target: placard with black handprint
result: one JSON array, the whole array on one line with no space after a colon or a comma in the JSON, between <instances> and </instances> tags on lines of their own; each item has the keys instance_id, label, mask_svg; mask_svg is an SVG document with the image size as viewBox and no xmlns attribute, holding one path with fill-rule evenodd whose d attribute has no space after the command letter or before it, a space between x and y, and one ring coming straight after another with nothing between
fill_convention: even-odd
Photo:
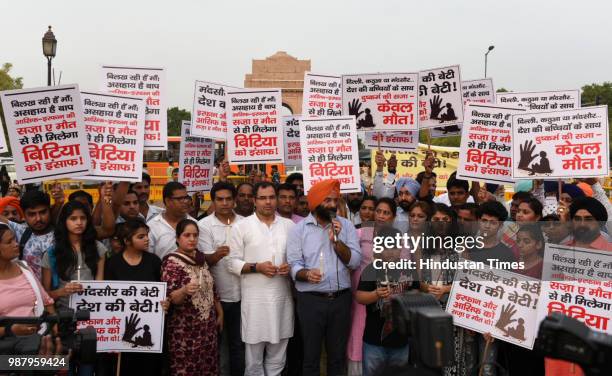
<instances>
[{"instance_id":1,"label":"placard with black handprint","mask_svg":"<svg viewBox=\"0 0 612 376\"><path fill-rule=\"evenodd\" d=\"M455 132L459 130L458 125L463 124L463 98L460 71L460 67L457 65L432 69L419 72L419 128L440 128L440 131Z\"/></svg>"}]
</instances>

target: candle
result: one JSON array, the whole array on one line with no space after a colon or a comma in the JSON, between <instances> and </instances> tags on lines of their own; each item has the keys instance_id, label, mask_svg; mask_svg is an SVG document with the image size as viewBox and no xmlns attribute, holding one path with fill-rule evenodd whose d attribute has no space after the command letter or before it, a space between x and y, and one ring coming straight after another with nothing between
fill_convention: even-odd
<instances>
[{"instance_id":1,"label":"candle","mask_svg":"<svg viewBox=\"0 0 612 376\"><path fill-rule=\"evenodd\" d=\"M199 282L200 288L202 288L203 282L203 269L202 266L199 270Z\"/></svg>"},{"instance_id":2,"label":"candle","mask_svg":"<svg viewBox=\"0 0 612 376\"><path fill-rule=\"evenodd\" d=\"M319 266L319 272L320 270L321 279L323 278L324 272L324 257L323 252L320 253Z\"/></svg>"},{"instance_id":3,"label":"candle","mask_svg":"<svg viewBox=\"0 0 612 376\"><path fill-rule=\"evenodd\" d=\"M225 244L223 245L228 245L231 228L231 223L229 217L227 220L227 226L225 230Z\"/></svg>"},{"instance_id":4,"label":"candle","mask_svg":"<svg viewBox=\"0 0 612 376\"><path fill-rule=\"evenodd\" d=\"M80 264L77 268L77 281L80 281L81 279L81 275L80 270L81 272L81 267Z\"/></svg>"}]
</instances>

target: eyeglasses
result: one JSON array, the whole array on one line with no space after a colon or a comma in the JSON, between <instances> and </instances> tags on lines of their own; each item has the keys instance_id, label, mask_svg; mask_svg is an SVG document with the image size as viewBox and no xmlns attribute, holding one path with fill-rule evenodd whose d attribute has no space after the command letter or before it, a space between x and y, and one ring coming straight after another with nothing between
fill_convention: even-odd
<instances>
[{"instance_id":1,"label":"eyeglasses","mask_svg":"<svg viewBox=\"0 0 612 376\"><path fill-rule=\"evenodd\" d=\"M187 195L187 196L174 197L170 197L170 199L178 201L182 201L187 202L185 201L190 201L192 200L191 197Z\"/></svg>"}]
</instances>

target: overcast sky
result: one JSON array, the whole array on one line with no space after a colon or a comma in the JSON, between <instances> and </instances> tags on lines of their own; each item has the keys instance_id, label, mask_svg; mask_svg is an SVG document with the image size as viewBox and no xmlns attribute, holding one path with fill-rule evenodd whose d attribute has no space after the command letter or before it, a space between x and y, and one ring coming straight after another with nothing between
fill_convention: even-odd
<instances>
[{"instance_id":1,"label":"overcast sky","mask_svg":"<svg viewBox=\"0 0 612 376\"><path fill-rule=\"evenodd\" d=\"M82 90L99 90L99 68L101 64L166 67L168 84L167 104L191 110L194 79L200 79L242 87L245 74L251 72L251 59L262 59L282 49L300 59L311 59L313 72L327 74L382 72L407 72L460 63L463 80L482 78L484 74L484 53L489 45L496 45L489 57L488 76L493 77L495 88L503 87L516 91L528 91L579 88L585 84L612 81L612 2L608 0L557 1L445 0L432 1L396 0L229 0L225 1L155 0L54 1L0 0L0 63L11 62L14 66L13 74L23 77L25 88L46 85L46 61L42 54L41 38L50 24L59 42L55 62L56 76L62 71L62 84L78 83Z\"/></svg>"}]
</instances>

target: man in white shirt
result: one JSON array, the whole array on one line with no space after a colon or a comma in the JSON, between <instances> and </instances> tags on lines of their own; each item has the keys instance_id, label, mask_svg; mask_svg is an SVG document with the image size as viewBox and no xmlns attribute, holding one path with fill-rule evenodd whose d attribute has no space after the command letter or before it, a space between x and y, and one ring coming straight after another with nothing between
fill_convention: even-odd
<instances>
[{"instance_id":1,"label":"man in white shirt","mask_svg":"<svg viewBox=\"0 0 612 376\"><path fill-rule=\"evenodd\" d=\"M229 242L230 254L230 271L241 278L241 329L242 339L245 343L246 363L245 375L260 375L273 376L280 375L285 364L288 339L293 336L294 322L294 314L289 275L289 266L286 261L286 251L287 235L295 223L276 214L277 196L274 185L264 181L256 184L254 189L255 197L255 213L239 222L232 228Z\"/></svg>"},{"instance_id":2,"label":"man in white shirt","mask_svg":"<svg viewBox=\"0 0 612 376\"><path fill-rule=\"evenodd\" d=\"M149 251L155 254L161 259L167 254L177 249L176 238L176 227L178 223L185 218L194 219L187 214L189 211L191 198L188 194L184 185L177 182L169 182L164 187L162 192L165 207L164 211L147 222L149 229Z\"/></svg>"},{"instance_id":3,"label":"man in white shirt","mask_svg":"<svg viewBox=\"0 0 612 376\"><path fill-rule=\"evenodd\" d=\"M218 182L213 185L210 194L216 211L198 222L200 231L198 249L205 254L207 262L211 269L224 313L224 328L220 346L221 362L221 375L244 376L244 345L242 341L240 332L241 308L240 277L229 272L228 264L230 260L228 256L230 251L228 244L230 231L232 227L245 217L243 217L234 213L234 208L237 190L230 182Z\"/></svg>"}]
</instances>

